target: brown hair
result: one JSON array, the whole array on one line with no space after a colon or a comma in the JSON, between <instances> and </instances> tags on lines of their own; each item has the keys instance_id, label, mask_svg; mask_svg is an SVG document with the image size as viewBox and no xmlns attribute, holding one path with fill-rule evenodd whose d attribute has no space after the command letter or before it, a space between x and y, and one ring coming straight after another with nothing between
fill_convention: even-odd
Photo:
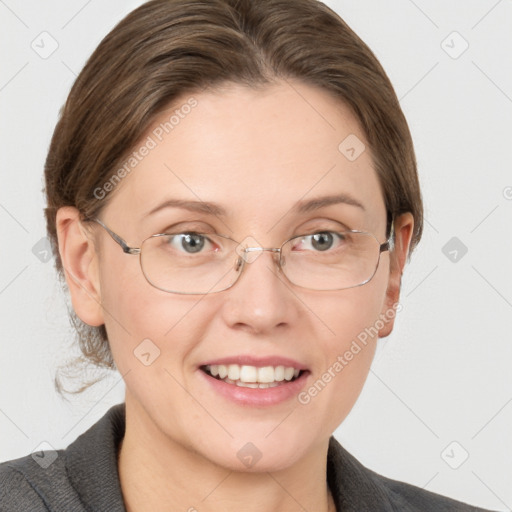
<instances>
[{"instance_id":1,"label":"brown hair","mask_svg":"<svg viewBox=\"0 0 512 512\"><path fill-rule=\"evenodd\" d=\"M338 15L322 3L314 0L154 0L142 5L120 22L101 42L74 83L54 132L45 167L47 204L46 213L48 235L52 243L58 272L63 275L56 237L56 211L63 206L75 206L86 218L95 217L107 203L109 196L99 200L94 191L102 188L147 130L157 114L179 96L230 82L256 87L274 82L280 78L294 78L327 91L353 109L365 134L382 189L388 213L388 226L391 217L410 211L415 221L411 251L419 241L423 226L423 209L412 139L394 90L385 72L372 52ZM108 368L114 367L104 326L97 328L87 326L72 314L84 360Z\"/></svg>"}]
</instances>

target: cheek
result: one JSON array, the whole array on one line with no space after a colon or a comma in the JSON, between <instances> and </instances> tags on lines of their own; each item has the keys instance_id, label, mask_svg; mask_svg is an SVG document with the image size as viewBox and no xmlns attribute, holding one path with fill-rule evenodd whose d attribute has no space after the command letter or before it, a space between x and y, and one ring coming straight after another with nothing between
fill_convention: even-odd
<instances>
[{"instance_id":1,"label":"cheek","mask_svg":"<svg viewBox=\"0 0 512 512\"><path fill-rule=\"evenodd\" d=\"M381 271L378 271L371 281L361 286L336 292L320 294L315 298L305 299L306 303L314 304L312 309L324 325L327 334L322 338L326 341L326 352L331 353L333 349L338 350L345 347L362 332L366 332L376 325L385 302L387 281L387 274L383 264Z\"/></svg>"},{"instance_id":2,"label":"cheek","mask_svg":"<svg viewBox=\"0 0 512 512\"><path fill-rule=\"evenodd\" d=\"M318 341L318 354L321 354L316 370L304 392L297 398L311 417L323 417L324 428L334 430L347 416L357 399L365 383L375 352L382 306L384 300L387 281L387 275L384 268L382 273L377 273L371 281L363 286L326 295L320 295L315 301L313 310L324 325L323 334Z\"/></svg>"},{"instance_id":3,"label":"cheek","mask_svg":"<svg viewBox=\"0 0 512 512\"><path fill-rule=\"evenodd\" d=\"M190 354L202 340L214 314L197 296L180 296L162 292L151 286L142 275L142 280L135 275L128 279L124 276L120 279L112 274L106 282L104 297L105 307L111 314L106 316L106 326L112 352L117 367L125 382L127 395L132 397L154 420L185 442L187 437L183 433L187 430L183 423L194 421L198 424L204 422L197 409L190 407L190 397L184 390L187 386L187 378L190 373Z\"/></svg>"},{"instance_id":4,"label":"cheek","mask_svg":"<svg viewBox=\"0 0 512 512\"><path fill-rule=\"evenodd\" d=\"M155 360L155 367L179 368L187 354L201 338L210 320L211 312L203 305L197 307L202 297L170 294L156 289L146 281L137 259L133 256L134 260L124 261L106 262L101 273L101 294L105 317L105 323L113 355L117 365L122 374L129 370L138 372L141 368L141 355L149 353L149 360Z\"/></svg>"}]
</instances>

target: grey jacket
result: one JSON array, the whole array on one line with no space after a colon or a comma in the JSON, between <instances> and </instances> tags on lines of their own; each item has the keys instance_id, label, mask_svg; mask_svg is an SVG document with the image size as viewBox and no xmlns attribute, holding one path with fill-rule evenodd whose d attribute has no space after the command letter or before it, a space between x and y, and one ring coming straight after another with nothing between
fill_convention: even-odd
<instances>
[{"instance_id":1,"label":"grey jacket","mask_svg":"<svg viewBox=\"0 0 512 512\"><path fill-rule=\"evenodd\" d=\"M67 449L30 455L25 457L0 464L0 512L30 511L75 512L89 511L102 512L125 512L117 468L117 449L125 428L125 404L118 404L110 409L103 417L86 432L76 439ZM331 436L328 453L327 479L339 512L390 512L395 511L420 512L477 512L483 510L430 492L411 485L386 478L366 468L344 449L335 439Z\"/></svg>"}]
</instances>

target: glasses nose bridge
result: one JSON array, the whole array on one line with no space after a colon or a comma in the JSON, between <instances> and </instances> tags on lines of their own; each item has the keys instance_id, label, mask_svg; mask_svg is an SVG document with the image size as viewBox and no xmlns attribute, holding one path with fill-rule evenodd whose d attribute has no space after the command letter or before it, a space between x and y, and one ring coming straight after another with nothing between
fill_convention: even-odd
<instances>
[{"instance_id":1,"label":"glasses nose bridge","mask_svg":"<svg viewBox=\"0 0 512 512\"><path fill-rule=\"evenodd\" d=\"M255 247L245 247L247 248L243 248L243 252L250 252L263 251L267 251L275 253L279 253L281 252L281 248L273 248Z\"/></svg>"},{"instance_id":2,"label":"glasses nose bridge","mask_svg":"<svg viewBox=\"0 0 512 512\"><path fill-rule=\"evenodd\" d=\"M243 271L246 263L252 263L258 258L259 254L265 252L269 252L273 254L279 256L276 262L279 268L281 262L281 248L269 248L257 246L258 247L249 247L241 248L237 251L238 255L238 260L236 265L236 269L240 271L240 275Z\"/></svg>"},{"instance_id":3,"label":"glasses nose bridge","mask_svg":"<svg viewBox=\"0 0 512 512\"><path fill-rule=\"evenodd\" d=\"M258 257L258 255L254 253L270 252L274 255L279 255L278 264L281 256L281 248L267 248L257 246L259 247L247 247L242 249L242 255L241 255L245 262L250 263L254 262ZM250 253L254 254L251 257Z\"/></svg>"}]
</instances>

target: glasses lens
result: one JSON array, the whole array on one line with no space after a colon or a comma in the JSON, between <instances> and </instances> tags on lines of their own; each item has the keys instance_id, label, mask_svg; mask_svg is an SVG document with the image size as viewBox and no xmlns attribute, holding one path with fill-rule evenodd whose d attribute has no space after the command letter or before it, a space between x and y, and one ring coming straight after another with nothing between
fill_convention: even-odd
<instances>
[{"instance_id":1,"label":"glasses lens","mask_svg":"<svg viewBox=\"0 0 512 512\"><path fill-rule=\"evenodd\" d=\"M155 287L168 292L187 294L203 294L221 291L230 287L236 280L238 276L238 269L235 265L234 250L237 244L231 240L218 235L194 233L180 233L169 235L165 234L152 236L144 241L141 248L141 266L146 279Z\"/></svg>"},{"instance_id":2,"label":"glasses lens","mask_svg":"<svg viewBox=\"0 0 512 512\"><path fill-rule=\"evenodd\" d=\"M287 242L282 249L282 266L284 274L293 283L299 286L315 290L338 290L358 286L370 280L376 272L380 254L380 243L372 234L360 232L323 232L310 235L296 237Z\"/></svg>"},{"instance_id":3,"label":"glasses lens","mask_svg":"<svg viewBox=\"0 0 512 512\"><path fill-rule=\"evenodd\" d=\"M146 279L155 287L164 291L183 294L204 294L222 291L231 287L238 277L241 270L240 259L236 252L237 242L220 235L194 233L157 234L145 240L141 247L141 266ZM296 237L283 244L281 254L281 267L287 278L295 285L314 290L339 290L358 286L367 282L375 275L380 255L380 243L372 234L360 232L321 232Z\"/></svg>"}]
</instances>

